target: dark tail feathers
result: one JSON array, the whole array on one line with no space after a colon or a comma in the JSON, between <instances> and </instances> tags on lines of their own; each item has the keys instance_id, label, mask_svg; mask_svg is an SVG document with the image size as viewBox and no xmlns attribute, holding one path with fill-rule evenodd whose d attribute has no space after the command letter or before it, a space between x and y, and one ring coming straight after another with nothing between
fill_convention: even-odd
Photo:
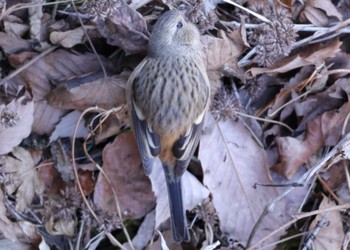
<instances>
[{"instance_id":1,"label":"dark tail feathers","mask_svg":"<svg viewBox=\"0 0 350 250\"><path fill-rule=\"evenodd\" d=\"M166 180L167 184L169 200L169 204L171 217L171 221L173 238L176 243L180 243L183 241L189 241L189 236L187 226L187 222L185 212L183 208L182 192L181 183L181 177L175 176L171 170L166 166L164 166Z\"/></svg>"}]
</instances>

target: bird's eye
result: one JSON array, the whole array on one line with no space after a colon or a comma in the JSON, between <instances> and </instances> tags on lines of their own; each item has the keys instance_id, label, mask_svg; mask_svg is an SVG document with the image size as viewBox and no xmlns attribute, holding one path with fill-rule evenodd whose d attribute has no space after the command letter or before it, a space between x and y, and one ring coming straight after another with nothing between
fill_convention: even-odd
<instances>
[{"instance_id":1,"label":"bird's eye","mask_svg":"<svg viewBox=\"0 0 350 250\"><path fill-rule=\"evenodd\" d=\"M182 22L178 22L176 27L178 28L176 29L181 29L183 27L183 23Z\"/></svg>"}]
</instances>

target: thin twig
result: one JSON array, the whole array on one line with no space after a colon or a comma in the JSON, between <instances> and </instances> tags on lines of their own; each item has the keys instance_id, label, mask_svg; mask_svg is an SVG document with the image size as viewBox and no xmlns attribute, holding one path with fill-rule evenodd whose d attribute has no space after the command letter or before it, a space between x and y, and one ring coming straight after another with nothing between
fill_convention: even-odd
<instances>
[{"instance_id":1,"label":"thin twig","mask_svg":"<svg viewBox=\"0 0 350 250\"><path fill-rule=\"evenodd\" d=\"M328 212L333 211L341 210L345 210L350 208L350 204L348 203L346 204L344 204L332 207L314 211L300 214L296 215L292 220L286 223L279 228L275 230L263 238L259 240L259 241L252 245L247 247L246 250L250 250L255 249L261 244L268 239L282 230L286 229L287 228L295 223L299 220L305 218L319 214Z\"/></svg>"},{"instance_id":2,"label":"thin twig","mask_svg":"<svg viewBox=\"0 0 350 250\"><path fill-rule=\"evenodd\" d=\"M241 116L253 119L260 121L268 122L270 123L277 124L284 127L290 131L291 132L293 132L293 129L284 123L277 121L265 118L262 118L250 115L236 111L235 112L235 113Z\"/></svg>"},{"instance_id":3,"label":"thin twig","mask_svg":"<svg viewBox=\"0 0 350 250\"><path fill-rule=\"evenodd\" d=\"M236 7L241 9L252 15L261 20L264 22L269 23L271 23L271 21L265 17L257 13L252 11L252 10L246 8L230 0L224 0L224 2L228 3L235 6Z\"/></svg>"},{"instance_id":4,"label":"thin twig","mask_svg":"<svg viewBox=\"0 0 350 250\"><path fill-rule=\"evenodd\" d=\"M247 243L247 247L251 249L259 245L268 238L277 233L280 229L276 230L268 235L258 242L251 246L251 242L254 237L256 232L257 232L258 228L261 224L263 218L268 214L272 212L277 202L281 200L285 197L292 191L294 190L296 186L302 186L307 185L312 178L328 163L328 161L332 159L335 162L343 158L343 156L341 156L340 149L346 145L346 143L349 143L350 137L350 132L344 136L344 137L336 146L313 167L306 172L297 180L290 184L293 184L282 193L266 205L264 210L255 224L250 235ZM350 204L346 205L350 206Z\"/></svg>"}]
</instances>

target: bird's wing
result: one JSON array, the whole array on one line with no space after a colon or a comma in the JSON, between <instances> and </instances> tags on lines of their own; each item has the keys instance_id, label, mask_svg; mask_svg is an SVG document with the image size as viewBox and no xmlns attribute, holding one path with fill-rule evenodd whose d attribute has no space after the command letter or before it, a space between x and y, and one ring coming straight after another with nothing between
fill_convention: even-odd
<instances>
[{"instance_id":1,"label":"bird's wing","mask_svg":"<svg viewBox=\"0 0 350 250\"><path fill-rule=\"evenodd\" d=\"M160 140L159 135L153 132L152 128L148 124L142 111L135 102L133 91L133 86L139 79L137 76L142 70L147 62L145 59L134 71L132 75L130 76L128 84L128 95L130 99L128 104L131 117L132 123L136 138L136 140L140 153L144 169L146 174L148 175L151 173L154 160L160 153Z\"/></svg>"},{"instance_id":2,"label":"bird's wing","mask_svg":"<svg viewBox=\"0 0 350 250\"><path fill-rule=\"evenodd\" d=\"M206 104L201 113L197 117L190 128L178 139L174 145L173 149L173 153L177 161L175 169L175 173L180 177L186 169L198 145L203 126L204 121L204 117L209 105L209 100L210 92L209 81L206 75L200 74L200 81L204 82L207 89ZM199 72L205 72L205 68L204 70Z\"/></svg>"}]
</instances>

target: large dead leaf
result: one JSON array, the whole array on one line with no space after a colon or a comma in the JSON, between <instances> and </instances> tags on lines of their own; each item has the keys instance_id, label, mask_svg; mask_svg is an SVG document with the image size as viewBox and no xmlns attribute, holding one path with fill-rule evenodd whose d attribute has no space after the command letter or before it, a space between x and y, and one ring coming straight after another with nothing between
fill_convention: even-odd
<instances>
[{"instance_id":1,"label":"large dead leaf","mask_svg":"<svg viewBox=\"0 0 350 250\"><path fill-rule=\"evenodd\" d=\"M155 228L158 228L160 225L162 223L170 217L170 210L169 206L168 193L163 168L160 160L156 160L153 166L152 172L150 176L152 184L152 188L157 198L156 213L156 219ZM186 170L182 177L183 205L185 210L190 210L190 211L203 202L209 195L208 189L202 184L189 172Z\"/></svg>"},{"instance_id":2,"label":"large dead leaf","mask_svg":"<svg viewBox=\"0 0 350 250\"><path fill-rule=\"evenodd\" d=\"M249 75L254 76L265 73L284 73L297 68L308 65L314 65L318 66L322 63L328 58L330 58L334 56L340 51L340 47L342 43L339 39L335 39L326 46L318 44L313 46L309 46L307 50L297 55L295 55L285 58L274 65L268 68L258 68L254 67L248 70L247 73Z\"/></svg>"},{"instance_id":3,"label":"large dead leaf","mask_svg":"<svg viewBox=\"0 0 350 250\"><path fill-rule=\"evenodd\" d=\"M123 217L123 219L133 219L140 218L147 214L154 206L154 197L152 192L150 183L142 168L141 161L136 143L131 132L126 132L116 137L115 141L104 148L103 155L103 169L111 182L112 187L115 189ZM110 185L102 173L100 173L97 180L94 193L94 203L99 207L116 213L115 198L112 192Z\"/></svg>"},{"instance_id":4,"label":"large dead leaf","mask_svg":"<svg viewBox=\"0 0 350 250\"><path fill-rule=\"evenodd\" d=\"M83 110L90 107L96 106L108 109L125 103L125 86L129 76L129 73L123 73L105 78L102 73L92 74L86 76L73 79L61 84L51 92L47 97L48 103L56 108L67 109L74 109Z\"/></svg>"},{"instance_id":5,"label":"large dead leaf","mask_svg":"<svg viewBox=\"0 0 350 250\"><path fill-rule=\"evenodd\" d=\"M17 86L25 86L27 83L32 90L34 98L34 101L40 101L46 96L51 89L52 83L93 72L101 71L101 66L93 53L80 53L73 51L58 49L42 58L30 66L21 71L21 72L10 80L8 84L8 93L15 95L17 90ZM103 56L99 56L107 70L113 70L113 67ZM20 56L20 54L12 55L12 61L16 56Z\"/></svg>"},{"instance_id":6,"label":"large dead leaf","mask_svg":"<svg viewBox=\"0 0 350 250\"><path fill-rule=\"evenodd\" d=\"M1 171L5 176L5 189L8 194L15 195L16 199L16 211L22 212L29 206L36 195L41 195L44 189L43 183L39 180L37 171L36 171L33 160L29 152L24 149L25 148L17 147L12 151L12 156L1 156L0 159Z\"/></svg>"},{"instance_id":7,"label":"large dead leaf","mask_svg":"<svg viewBox=\"0 0 350 250\"><path fill-rule=\"evenodd\" d=\"M212 195L215 208L219 217L221 231L233 239L241 242L246 243L253 227L257 221L268 201L277 196L277 192L275 188L253 188L254 183L262 183L267 184L271 183L269 176L267 162L267 158L264 150L258 146L249 133L242 124L231 120L216 122L212 116L208 114L199 149L199 157L203 165L204 179L204 183L208 188ZM260 240L270 232L276 229L285 222L289 218L286 201L282 200L276 206L273 212L266 217L263 221L255 235L254 240Z\"/></svg>"},{"instance_id":8,"label":"large dead leaf","mask_svg":"<svg viewBox=\"0 0 350 250\"><path fill-rule=\"evenodd\" d=\"M49 105L42 99L48 94L52 87L51 82L62 80L92 72L96 72L101 70L101 66L93 53L84 53L84 54L66 50L59 49L42 58L23 70L13 78L8 81L7 93L15 96L20 88L27 85L32 91L34 100L36 105L40 104L40 109L36 107L34 115L36 117L33 129L37 133L42 134L51 132L59 121L60 117L63 115L64 111L55 109ZM113 66L104 57L99 56L107 71L113 70ZM21 56L21 52L20 54L12 55L12 60Z\"/></svg>"},{"instance_id":9,"label":"large dead leaf","mask_svg":"<svg viewBox=\"0 0 350 250\"><path fill-rule=\"evenodd\" d=\"M18 99L13 101L7 105L3 104L0 105L0 154L5 154L9 152L16 146L20 144L20 142L30 134L34 118L33 116L34 110L34 102L30 100L23 96Z\"/></svg>"},{"instance_id":10,"label":"large dead leaf","mask_svg":"<svg viewBox=\"0 0 350 250\"><path fill-rule=\"evenodd\" d=\"M309 228L310 232L314 234L312 237L313 241L312 246L313 249L321 250L334 249L342 249L342 245L344 237L344 232L342 218L340 211L334 211L318 214L311 224ZM331 200L324 195L321 203L319 208L320 210L334 207L336 206L335 202ZM310 231L314 229L316 231Z\"/></svg>"}]
</instances>

